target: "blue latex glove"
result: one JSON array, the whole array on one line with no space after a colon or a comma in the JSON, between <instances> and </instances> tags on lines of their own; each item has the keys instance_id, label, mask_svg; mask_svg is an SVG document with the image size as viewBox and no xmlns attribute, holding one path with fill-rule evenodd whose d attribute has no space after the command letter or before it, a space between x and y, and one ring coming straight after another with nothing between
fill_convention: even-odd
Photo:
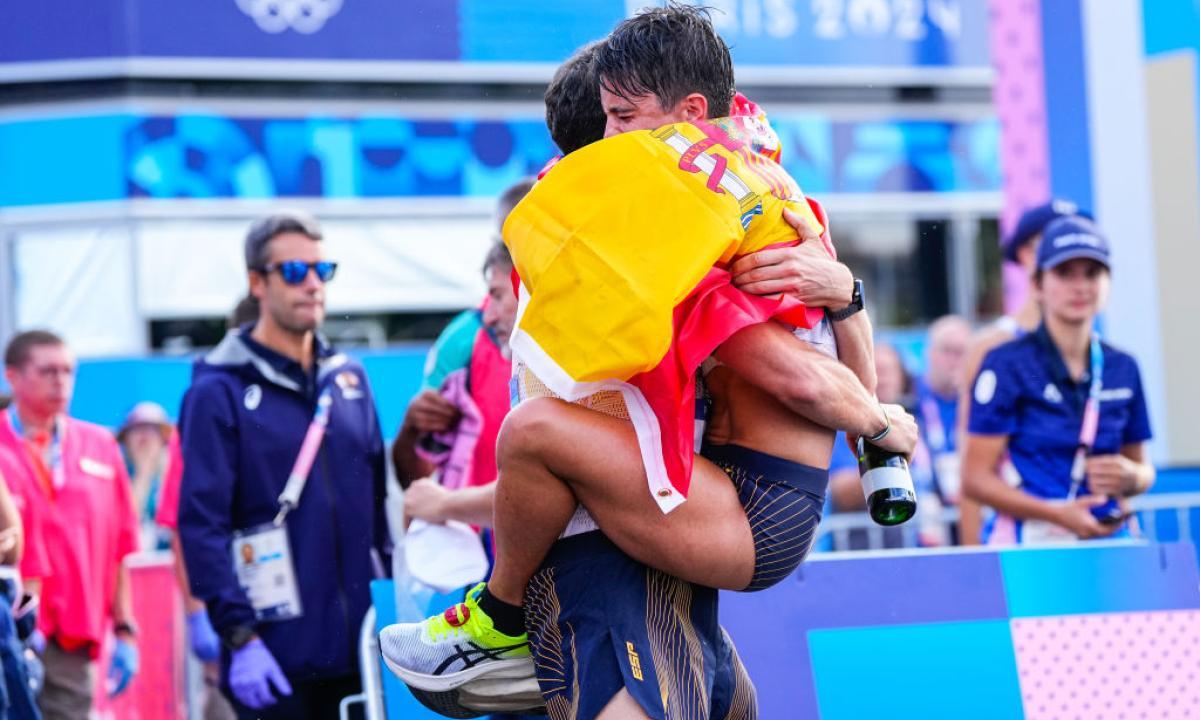
<instances>
[{"instance_id":1,"label":"blue latex glove","mask_svg":"<svg viewBox=\"0 0 1200 720\"><path fill-rule=\"evenodd\" d=\"M113 653L107 677L109 698L118 696L127 689L138 670L139 662L139 655L136 645L117 638L114 645Z\"/></svg>"},{"instance_id":2,"label":"blue latex glove","mask_svg":"<svg viewBox=\"0 0 1200 720\"><path fill-rule=\"evenodd\" d=\"M219 637L213 629L205 608L201 608L187 616L187 620L191 649L198 659L207 662L214 662L219 659L221 645Z\"/></svg>"},{"instance_id":3,"label":"blue latex glove","mask_svg":"<svg viewBox=\"0 0 1200 720\"><path fill-rule=\"evenodd\" d=\"M26 641L27 647L33 650L39 657L44 656L47 642L46 638L40 630L34 629Z\"/></svg>"},{"instance_id":4,"label":"blue latex glove","mask_svg":"<svg viewBox=\"0 0 1200 720\"><path fill-rule=\"evenodd\" d=\"M233 651L229 673L229 679L231 690L239 702L252 709L260 709L274 705L277 701L271 686L281 695L287 696L292 694L292 689L282 671L270 652L259 638L255 638L238 650Z\"/></svg>"}]
</instances>

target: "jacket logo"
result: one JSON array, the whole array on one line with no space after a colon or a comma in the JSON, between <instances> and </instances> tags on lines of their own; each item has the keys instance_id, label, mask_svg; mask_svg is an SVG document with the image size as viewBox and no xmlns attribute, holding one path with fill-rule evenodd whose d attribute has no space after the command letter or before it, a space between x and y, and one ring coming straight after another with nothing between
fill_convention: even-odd
<instances>
[{"instance_id":1,"label":"jacket logo","mask_svg":"<svg viewBox=\"0 0 1200 720\"><path fill-rule=\"evenodd\" d=\"M252 411L258 408L262 399L262 388L257 384L253 384L246 388L244 395L244 405L246 409Z\"/></svg>"},{"instance_id":2,"label":"jacket logo","mask_svg":"<svg viewBox=\"0 0 1200 720\"><path fill-rule=\"evenodd\" d=\"M1130 400L1133 396L1133 392L1132 388L1119 388L1105 389L1100 392L1100 401L1117 401Z\"/></svg>"},{"instance_id":3,"label":"jacket logo","mask_svg":"<svg viewBox=\"0 0 1200 720\"><path fill-rule=\"evenodd\" d=\"M994 397L997 386L997 377L994 371L989 368L980 372L974 388L974 397L976 402L981 405L986 405L990 403Z\"/></svg>"},{"instance_id":4,"label":"jacket logo","mask_svg":"<svg viewBox=\"0 0 1200 720\"><path fill-rule=\"evenodd\" d=\"M355 373L348 371L339 372L335 377L335 383L340 389L343 398L347 400L361 399L364 395L360 387L360 381L358 377Z\"/></svg>"},{"instance_id":5,"label":"jacket logo","mask_svg":"<svg viewBox=\"0 0 1200 720\"><path fill-rule=\"evenodd\" d=\"M631 669L632 676L637 680L641 681L644 679L640 663L640 659L632 642L627 641L626 646Z\"/></svg>"},{"instance_id":6,"label":"jacket logo","mask_svg":"<svg viewBox=\"0 0 1200 720\"><path fill-rule=\"evenodd\" d=\"M82 457L79 464L81 472L108 480L115 478L115 471L112 466L93 459L88 457Z\"/></svg>"},{"instance_id":7,"label":"jacket logo","mask_svg":"<svg viewBox=\"0 0 1200 720\"><path fill-rule=\"evenodd\" d=\"M1059 404L1063 402L1063 396L1057 387L1053 383L1049 383L1044 387L1043 395L1044 399L1050 403Z\"/></svg>"}]
</instances>

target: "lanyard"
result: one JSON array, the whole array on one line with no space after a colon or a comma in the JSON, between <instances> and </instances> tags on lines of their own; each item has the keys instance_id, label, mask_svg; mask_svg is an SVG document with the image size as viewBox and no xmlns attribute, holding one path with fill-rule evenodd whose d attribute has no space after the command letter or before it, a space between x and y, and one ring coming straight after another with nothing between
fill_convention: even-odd
<instances>
[{"instance_id":1,"label":"lanyard","mask_svg":"<svg viewBox=\"0 0 1200 720\"><path fill-rule=\"evenodd\" d=\"M316 410L308 428L284 489L278 499L280 509L274 520L275 527L281 526L287 514L297 507L328 425L332 400L332 393L330 387L326 387L318 397Z\"/></svg>"},{"instance_id":2,"label":"lanyard","mask_svg":"<svg viewBox=\"0 0 1200 720\"><path fill-rule=\"evenodd\" d=\"M1103 357L1098 334L1093 333L1090 345L1091 380L1087 399L1085 404L1077 448L1071 470L1071 483L1068 495L1069 500L1074 500L1086 475L1086 459L1094 445L1098 429L1103 367Z\"/></svg>"},{"instance_id":3,"label":"lanyard","mask_svg":"<svg viewBox=\"0 0 1200 720\"><path fill-rule=\"evenodd\" d=\"M936 402L931 395L926 395L921 402L921 411L926 425L929 450L933 455L940 454L948 445L948 439L938 406Z\"/></svg>"},{"instance_id":4,"label":"lanyard","mask_svg":"<svg viewBox=\"0 0 1200 720\"><path fill-rule=\"evenodd\" d=\"M65 483L65 475L62 459L62 430L60 421L57 417L54 422L49 445L41 458L50 470L52 489L56 491L61 490ZM15 409L13 407L9 413L11 425L15 434L26 442L30 441L25 437L23 426Z\"/></svg>"}]
</instances>

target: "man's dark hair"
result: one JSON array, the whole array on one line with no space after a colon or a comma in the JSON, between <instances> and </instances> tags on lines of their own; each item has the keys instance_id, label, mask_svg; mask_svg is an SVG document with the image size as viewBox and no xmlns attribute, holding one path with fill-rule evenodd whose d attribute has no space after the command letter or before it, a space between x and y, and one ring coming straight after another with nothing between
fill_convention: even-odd
<instances>
[{"instance_id":1,"label":"man's dark hair","mask_svg":"<svg viewBox=\"0 0 1200 720\"><path fill-rule=\"evenodd\" d=\"M494 267L502 265L509 269L513 268L513 263L510 252L506 245L500 241L496 241L489 250L485 258L482 270L485 276Z\"/></svg>"},{"instance_id":2,"label":"man's dark hair","mask_svg":"<svg viewBox=\"0 0 1200 720\"><path fill-rule=\"evenodd\" d=\"M56 334L46 330L30 330L15 335L9 342L5 351L5 366L20 369L29 361L33 348L41 346L60 346L65 345L64 340Z\"/></svg>"},{"instance_id":3,"label":"man's dark hair","mask_svg":"<svg viewBox=\"0 0 1200 720\"><path fill-rule=\"evenodd\" d=\"M527 177L515 182L503 191L497 201L496 213L497 221L497 230L502 229L504 222L515 206L525 197L535 184L536 178Z\"/></svg>"},{"instance_id":4,"label":"man's dark hair","mask_svg":"<svg viewBox=\"0 0 1200 720\"><path fill-rule=\"evenodd\" d=\"M670 110L691 93L700 93L707 99L709 118L728 116L734 94L734 74L728 47L714 29L707 9L673 2L662 8L651 8L621 22L598 50L594 66L602 87L609 92L628 99L650 94L655 96L664 110Z\"/></svg>"},{"instance_id":5,"label":"man's dark hair","mask_svg":"<svg viewBox=\"0 0 1200 720\"><path fill-rule=\"evenodd\" d=\"M605 130L606 118L601 104L599 92L599 78L595 71L595 59L602 41L594 41L582 47L557 69L544 95L546 121L553 141L565 155L603 138Z\"/></svg>"},{"instance_id":6,"label":"man's dark hair","mask_svg":"<svg viewBox=\"0 0 1200 720\"><path fill-rule=\"evenodd\" d=\"M247 270L256 270L261 268L268 262L270 241L281 234L296 233L304 235L315 241L321 241L323 236L320 226L316 219L306 213L295 211L290 211L267 216L254 221L247 233L244 245L245 262Z\"/></svg>"}]
</instances>

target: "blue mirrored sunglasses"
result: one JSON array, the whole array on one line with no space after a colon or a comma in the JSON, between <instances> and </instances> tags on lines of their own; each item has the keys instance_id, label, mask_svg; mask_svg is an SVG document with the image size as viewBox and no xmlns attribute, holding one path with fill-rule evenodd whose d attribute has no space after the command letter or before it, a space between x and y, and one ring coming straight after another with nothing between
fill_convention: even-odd
<instances>
[{"instance_id":1,"label":"blue mirrored sunglasses","mask_svg":"<svg viewBox=\"0 0 1200 720\"><path fill-rule=\"evenodd\" d=\"M319 280L324 283L333 280L337 267L337 262L321 261L309 263L297 260L289 260L276 263L272 263L261 266L259 270L264 273L269 273L277 270L285 283L292 285L298 285L304 282L310 270L315 272Z\"/></svg>"}]
</instances>

